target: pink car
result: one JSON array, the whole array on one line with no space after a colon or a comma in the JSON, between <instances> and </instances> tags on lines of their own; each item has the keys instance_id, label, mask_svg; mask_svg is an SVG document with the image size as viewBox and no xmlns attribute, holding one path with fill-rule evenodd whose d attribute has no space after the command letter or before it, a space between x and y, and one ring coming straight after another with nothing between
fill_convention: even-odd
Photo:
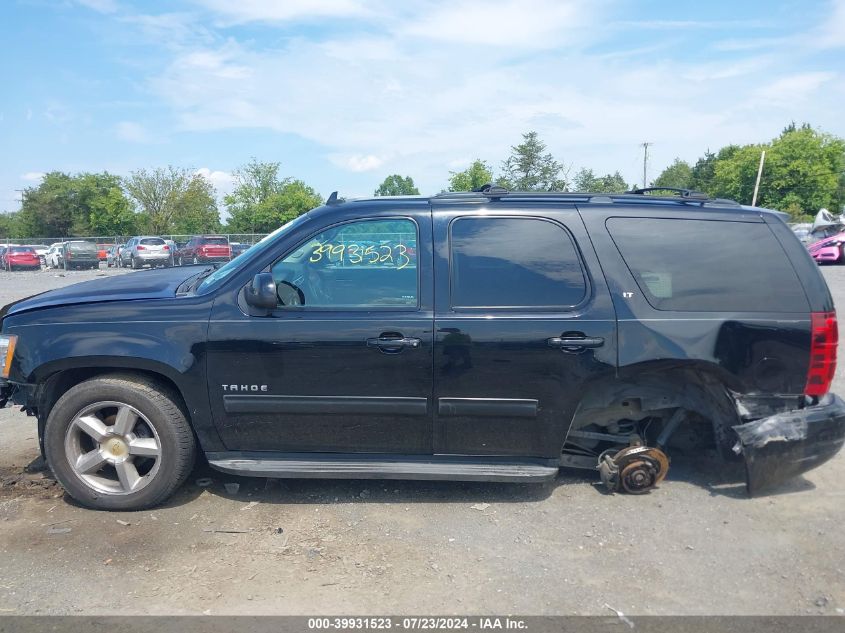
<instances>
[{"instance_id":1,"label":"pink car","mask_svg":"<svg viewBox=\"0 0 845 633\"><path fill-rule=\"evenodd\" d=\"M821 240L809 245L808 249L811 255L817 263L841 263L845 262L845 250L843 250L843 244L845 244L845 231Z\"/></svg>"}]
</instances>

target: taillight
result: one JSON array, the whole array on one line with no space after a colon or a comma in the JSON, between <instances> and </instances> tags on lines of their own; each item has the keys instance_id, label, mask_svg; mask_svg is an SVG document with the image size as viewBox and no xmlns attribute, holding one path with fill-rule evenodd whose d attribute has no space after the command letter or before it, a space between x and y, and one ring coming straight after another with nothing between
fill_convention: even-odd
<instances>
[{"instance_id":1,"label":"taillight","mask_svg":"<svg viewBox=\"0 0 845 633\"><path fill-rule=\"evenodd\" d=\"M808 396L822 396L829 391L835 373L838 338L838 330L836 312L812 312L811 317L811 340L810 361L804 394Z\"/></svg>"},{"instance_id":2,"label":"taillight","mask_svg":"<svg viewBox=\"0 0 845 633\"><path fill-rule=\"evenodd\" d=\"M136 245L136 250L140 251L142 250L146 250L144 246L140 245L138 245L137 247Z\"/></svg>"},{"instance_id":3,"label":"taillight","mask_svg":"<svg viewBox=\"0 0 845 633\"><path fill-rule=\"evenodd\" d=\"M168 245L164 245L163 248L163 250L168 251L170 250L170 247Z\"/></svg>"}]
</instances>

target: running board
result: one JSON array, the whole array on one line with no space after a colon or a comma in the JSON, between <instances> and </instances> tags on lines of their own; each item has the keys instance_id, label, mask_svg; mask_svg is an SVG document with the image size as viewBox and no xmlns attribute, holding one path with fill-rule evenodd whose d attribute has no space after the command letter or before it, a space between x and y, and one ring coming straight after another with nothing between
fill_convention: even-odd
<instances>
[{"instance_id":1,"label":"running board","mask_svg":"<svg viewBox=\"0 0 845 633\"><path fill-rule=\"evenodd\" d=\"M237 475L276 478L376 479L441 480L518 482L538 482L552 480L558 475L558 460L539 459L487 458L470 458L463 456L416 456L369 454L352 455L334 454L282 454L223 452L207 454L209 465L220 471Z\"/></svg>"}]
</instances>

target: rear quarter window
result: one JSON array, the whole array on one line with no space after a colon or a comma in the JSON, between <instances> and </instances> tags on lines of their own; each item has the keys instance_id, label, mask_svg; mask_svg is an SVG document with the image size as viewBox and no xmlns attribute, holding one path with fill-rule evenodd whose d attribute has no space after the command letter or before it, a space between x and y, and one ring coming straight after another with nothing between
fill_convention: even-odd
<instances>
[{"instance_id":1,"label":"rear quarter window","mask_svg":"<svg viewBox=\"0 0 845 633\"><path fill-rule=\"evenodd\" d=\"M715 312L807 312L809 305L799 279L786 254L767 225L763 223L687 219L627 218L611 218L606 221L606 227L641 291L652 306L659 310Z\"/></svg>"}]
</instances>

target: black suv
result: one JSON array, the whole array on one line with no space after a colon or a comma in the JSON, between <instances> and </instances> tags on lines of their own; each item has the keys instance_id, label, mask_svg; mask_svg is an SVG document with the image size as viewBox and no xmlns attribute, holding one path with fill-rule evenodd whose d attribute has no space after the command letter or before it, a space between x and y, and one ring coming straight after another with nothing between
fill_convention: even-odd
<instances>
[{"instance_id":1,"label":"black suv","mask_svg":"<svg viewBox=\"0 0 845 633\"><path fill-rule=\"evenodd\" d=\"M560 466L596 469L611 491L646 492L666 476L669 454L680 440L698 433L730 459L745 459L750 494L825 462L841 448L845 434L845 403L828 392L835 368L837 325L831 296L814 262L778 213L684 191L664 198L642 189L626 194L512 193L489 185L479 192L341 202L335 197L277 230L238 259L220 267L154 270L80 283L7 305L2 312L3 395L37 417L42 449L53 472L72 497L93 508L138 509L161 503L185 480L200 449L212 467L228 473L272 477L451 479L530 482L554 479Z\"/></svg>"}]
</instances>

